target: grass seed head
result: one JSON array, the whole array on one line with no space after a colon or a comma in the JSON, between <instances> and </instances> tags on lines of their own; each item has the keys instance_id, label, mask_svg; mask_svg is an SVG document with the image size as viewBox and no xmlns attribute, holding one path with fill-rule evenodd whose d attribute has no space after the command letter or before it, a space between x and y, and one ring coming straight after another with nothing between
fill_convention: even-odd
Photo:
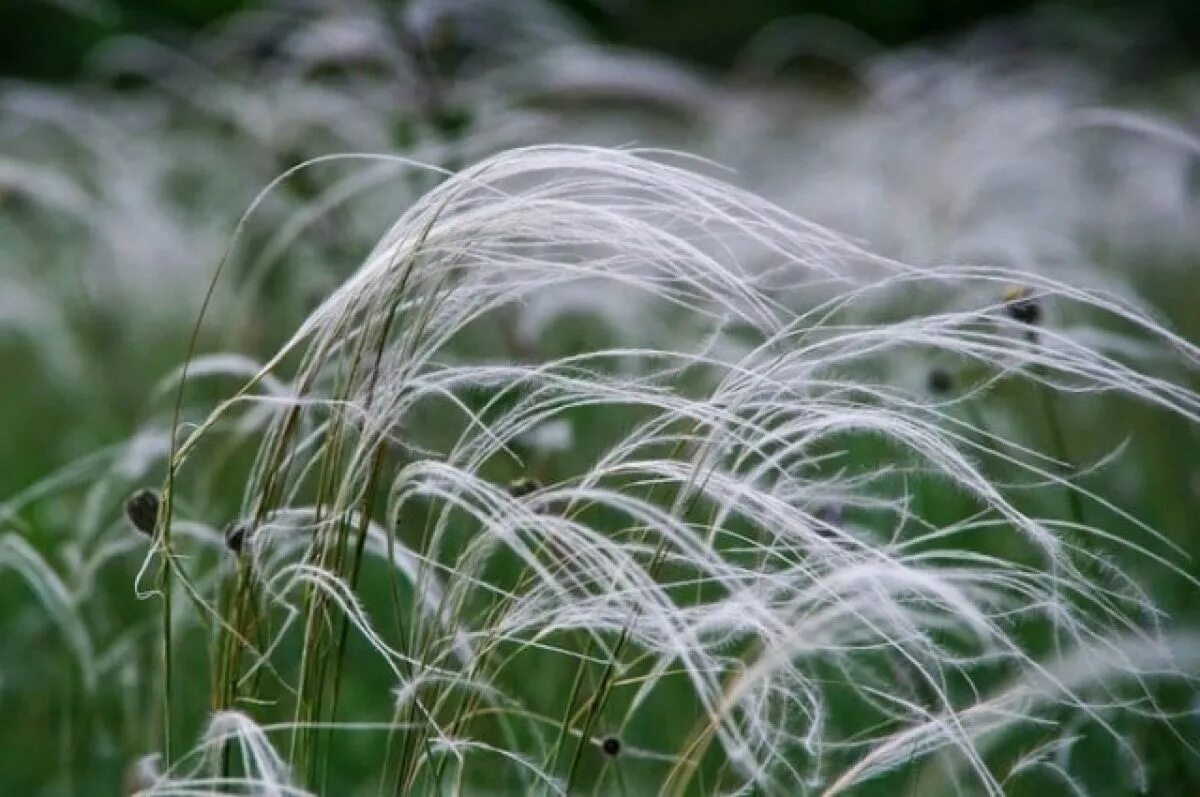
<instances>
[{"instance_id":1,"label":"grass seed head","mask_svg":"<svg viewBox=\"0 0 1200 797\"><path fill-rule=\"evenodd\" d=\"M141 489L128 498L125 504L125 514L135 528L144 534L152 537L155 533L160 502L158 494L154 491L149 489Z\"/></svg>"},{"instance_id":2,"label":"grass seed head","mask_svg":"<svg viewBox=\"0 0 1200 797\"><path fill-rule=\"evenodd\" d=\"M238 521L234 521L226 526L224 533L225 544L230 551L236 555L240 555L247 535L247 529L244 523Z\"/></svg>"},{"instance_id":3,"label":"grass seed head","mask_svg":"<svg viewBox=\"0 0 1200 797\"><path fill-rule=\"evenodd\" d=\"M604 753L608 756L614 758L620 753L621 747L621 740L616 736L611 735L606 737L602 740L601 747Z\"/></svg>"},{"instance_id":4,"label":"grass seed head","mask_svg":"<svg viewBox=\"0 0 1200 797\"><path fill-rule=\"evenodd\" d=\"M953 376L946 370L939 367L935 367L928 372L927 379L927 387L930 393L937 395L945 395L950 393L954 386Z\"/></svg>"},{"instance_id":5,"label":"grass seed head","mask_svg":"<svg viewBox=\"0 0 1200 797\"><path fill-rule=\"evenodd\" d=\"M521 498L541 489L542 485L535 479L528 477L521 477L512 481L508 486L508 491L511 496L515 498Z\"/></svg>"},{"instance_id":6,"label":"grass seed head","mask_svg":"<svg viewBox=\"0 0 1200 797\"><path fill-rule=\"evenodd\" d=\"M1010 317L1016 321L1031 326L1037 326L1042 321L1042 307L1039 300L1027 286L1012 285L1006 288L1003 294L1003 299L1005 303L1005 310Z\"/></svg>"}]
</instances>

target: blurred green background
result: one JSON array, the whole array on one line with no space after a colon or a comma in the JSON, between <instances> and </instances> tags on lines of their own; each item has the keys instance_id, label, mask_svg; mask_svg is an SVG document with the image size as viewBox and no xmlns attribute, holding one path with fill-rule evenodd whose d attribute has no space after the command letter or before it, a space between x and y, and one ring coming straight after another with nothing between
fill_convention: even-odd
<instances>
[{"instance_id":1,"label":"blurred green background","mask_svg":"<svg viewBox=\"0 0 1200 797\"><path fill-rule=\"evenodd\" d=\"M598 37L613 43L662 51L696 63L718 67L728 63L748 40L774 19L801 14L819 15L848 24L887 46L905 45L921 38L962 31L986 20L1037 8L1076 10L1139 29L1138 47L1156 67L1200 62L1200 3L1193 0L1104 0L1049 3L1032 0L744 0L558 0L559 4L588 22ZM121 33L151 33L171 43L185 40L189 34L233 13L267 5L246 0L7 0L0 4L0 75L63 81L78 73L89 48L108 36ZM398 7L404 4L381 1L381 5Z\"/></svg>"}]
</instances>

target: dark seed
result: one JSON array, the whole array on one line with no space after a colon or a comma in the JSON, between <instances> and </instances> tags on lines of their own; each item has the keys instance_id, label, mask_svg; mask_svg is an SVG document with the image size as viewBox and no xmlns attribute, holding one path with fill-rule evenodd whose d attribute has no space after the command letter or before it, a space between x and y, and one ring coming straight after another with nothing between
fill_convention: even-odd
<instances>
[{"instance_id":1,"label":"dark seed","mask_svg":"<svg viewBox=\"0 0 1200 797\"><path fill-rule=\"evenodd\" d=\"M601 747L604 753L611 757L615 757L620 753L621 747L621 740L615 736L609 736L602 740Z\"/></svg>"},{"instance_id":2,"label":"dark seed","mask_svg":"<svg viewBox=\"0 0 1200 797\"><path fill-rule=\"evenodd\" d=\"M941 368L934 368L928 373L927 380L927 386L929 391L936 395L943 395L949 393L953 388L953 379L949 372Z\"/></svg>"},{"instance_id":3,"label":"dark seed","mask_svg":"<svg viewBox=\"0 0 1200 797\"><path fill-rule=\"evenodd\" d=\"M1028 325L1036 325L1040 322L1041 316L1041 309L1036 300L1031 299L1013 303L1009 305L1009 313L1015 320Z\"/></svg>"},{"instance_id":4,"label":"dark seed","mask_svg":"<svg viewBox=\"0 0 1200 797\"><path fill-rule=\"evenodd\" d=\"M534 479L526 477L521 477L511 482L508 487L508 492L512 497L517 498L526 496L541 488L542 485Z\"/></svg>"},{"instance_id":5,"label":"dark seed","mask_svg":"<svg viewBox=\"0 0 1200 797\"><path fill-rule=\"evenodd\" d=\"M229 550L235 554L240 554L245 540L247 531L246 526L242 523L235 521L227 526L225 530L225 542Z\"/></svg>"},{"instance_id":6,"label":"dark seed","mask_svg":"<svg viewBox=\"0 0 1200 797\"><path fill-rule=\"evenodd\" d=\"M132 525L139 531L148 536L153 536L155 533L159 508L159 497L157 493L148 489L143 489L132 495L125 503L125 512Z\"/></svg>"},{"instance_id":7,"label":"dark seed","mask_svg":"<svg viewBox=\"0 0 1200 797\"><path fill-rule=\"evenodd\" d=\"M1009 316L1018 322L1032 326L1040 323L1042 316L1042 308L1039 299L1033 295L1029 288L1021 286L1013 286L1005 290L1003 297L1005 302L1005 309Z\"/></svg>"}]
</instances>

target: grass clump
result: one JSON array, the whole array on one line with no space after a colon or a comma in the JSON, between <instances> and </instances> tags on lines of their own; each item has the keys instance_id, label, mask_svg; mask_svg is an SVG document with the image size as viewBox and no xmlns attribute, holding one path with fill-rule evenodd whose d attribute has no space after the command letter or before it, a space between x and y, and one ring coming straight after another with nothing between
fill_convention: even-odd
<instances>
[{"instance_id":1,"label":"grass clump","mask_svg":"<svg viewBox=\"0 0 1200 797\"><path fill-rule=\"evenodd\" d=\"M1129 395L1191 420L1199 397L1063 338L1047 325L1014 349L992 305L871 325L841 323L842 309L900 283L936 290L946 274L878 257L769 203L647 153L577 147L536 147L501 154L453 176L405 213L361 266L235 394L183 431L169 463L171 494L183 496L224 460L209 453L248 446L236 567L193 568L183 541L157 547L189 599L211 651L210 732L204 745L172 764L187 782L326 791L348 782L339 756L356 742L383 792L460 790L835 793L866 784L953 775L997 795L1035 764L998 741L1061 716L1101 731L1122 757L1138 754L1114 720L1114 700L1157 718L1147 678L1178 675L1188 645L1153 622L1154 603L1137 581L1095 551L1107 546L1181 574L1166 540L1110 502L1057 474L1054 461L870 375L876 363L929 347L986 368L1023 371L1047 392L1068 384ZM672 330L629 345L542 361L506 358L500 333L494 350L457 343L508 323L511 306L584 283L602 313L614 290L634 292L647 310L675 319ZM1194 367L1197 350L1126 305L1033 275L958 267L958 283L1035 285L1038 293L1113 316L1176 348L1184 367ZM1027 498L1054 488L1136 525L1135 537L1030 510ZM523 451L530 432L550 422L586 431L529 477ZM933 482L961 508L954 520L934 524L915 508L912 480ZM811 283L837 296L808 307L785 301ZM996 459L1021 480L991 478L981 462ZM174 673L164 695L186 690Z\"/></svg>"}]
</instances>

